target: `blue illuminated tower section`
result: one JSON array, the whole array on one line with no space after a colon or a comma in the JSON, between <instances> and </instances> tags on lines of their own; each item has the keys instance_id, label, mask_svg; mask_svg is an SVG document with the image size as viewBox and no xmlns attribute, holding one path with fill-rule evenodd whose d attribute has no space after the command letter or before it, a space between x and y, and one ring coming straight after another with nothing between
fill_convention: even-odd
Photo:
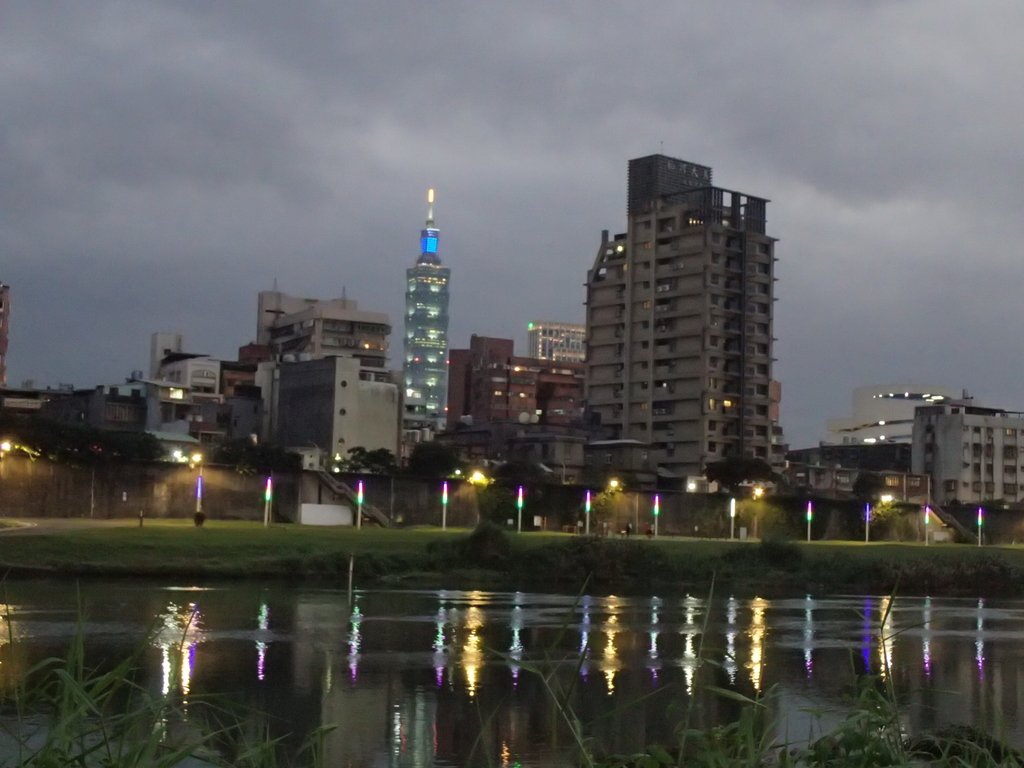
<instances>
[{"instance_id":1,"label":"blue illuminated tower section","mask_svg":"<svg viewBox=\"0 0 1024 768\"><path fill-rule=\"evenodd\" d=\"M434 190L428 191L428 214L425 227L421 233L420 247L421 253L415 265L407 270L404 379L405 391L405 409L404 420L406 428L429 427L438 430L445 426L447 396L448 316L450 268L442 266L438 253L439 231L435 225L433 212Z\"/></svg>"}]
</instances>

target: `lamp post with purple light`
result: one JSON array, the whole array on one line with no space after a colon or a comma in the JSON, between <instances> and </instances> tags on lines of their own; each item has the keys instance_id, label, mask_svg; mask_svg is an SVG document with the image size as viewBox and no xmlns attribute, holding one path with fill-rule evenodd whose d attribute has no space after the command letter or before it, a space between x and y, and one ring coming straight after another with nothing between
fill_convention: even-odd
<instances>
[{"instance_id":1,"label":"lamp post with purple light","mask_svg":"<svg viewBox=\"0 0 1024 768\"><path fill-rule=\"evenodd\" d=\"M357 484L357 501L356 524L357 530L361 529L362 509L364 501L364 482L360 479Z\"/></svg>"},{"instance_id":2,"label":"lamp post with purple light","mask_svg":"<svg viewBox=\"0 0 1024 768\"><path fill-rule=\"evenodd\" d=\"M196 526L201 526L205 520L205 516L203 510L203 483L204 479L203 470L203 455L200 453L195 453L190 456L191 465L198 467L195 490L195 503L194 522Z\"/></svg>"},{"instance_id":3,"label":"lamp post with purple light","mask_svg":"<svg viewBox=\"0 0 1024 768\"><path fill-rule=\"evenodd\" d=\"M588 536L590 533L590 524L592 505L591 491L588 489L585 493L585 532Z\"/></svg>"},{"instance_id":4,"label":"lamp post with purple light","mask_svg":"<svg viewBox=\"0 0 1024 768\"><path fill-rule=\"evenodd\" d=\"M980 548L982 545L982 540L983 512L983 508L979 506L977 510L977 544Z\"/></svg>"},{"instance_id":5,"label":"lamp post with purple light","mask_svg":"<svg viewBox=\"0 0 1024 768\"><path fill-rule=\"evenodd\" d=\"M660 497L657 493L654 497L653 506L653 516L654 520L653 533L656 538L658 535L658 531L660 512Z\"/></svg>"},{"instance_id":6,"label":"lamp post with purple light","mask_svg":"<svg viewBox=\"0 0 1024 768\"><path fill-rule=\"evenodd\" d=\"M871 507L870 503L865 503L864 513L865 529L865 543L869 543L869 530L871 515Z\"/></svg>"},{"instance_id":7,"label":"lamp post with purple light","mask_svg":"<svg viewBox=\"0 0 1024 768\"><path fill-rule=\"evenodd\" d=\"M809 500L806 507L807 542L811 542L811 529L813 517L813 506L811 501Z\"/></svg>"}]
</instances>

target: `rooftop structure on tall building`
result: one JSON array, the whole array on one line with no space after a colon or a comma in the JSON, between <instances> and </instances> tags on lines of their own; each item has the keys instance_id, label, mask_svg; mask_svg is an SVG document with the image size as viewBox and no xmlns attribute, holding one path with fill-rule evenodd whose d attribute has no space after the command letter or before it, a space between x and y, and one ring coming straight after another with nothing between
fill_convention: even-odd
<instances>
[{"instance_id":1,"label":"rooftop structure on tall building","mask_svg":"<svg viewBox=\"0 0 1024 768\"><path fill-rule=\"evenodd\" d=\"M297 362L335 356L355 357L366 367L385 368L387 360L390 323L386 314L359 310L357 302L346 298L323 300L296 297L275 291L260 291L258 298L257 344L268 346L272 359L284 362Z\"/></svg>"},{"instance_id":2,"label":"rooftop structure on tall building","mask_svg":"<svg viewBox=\"0 0 1024 768\"><path fill-rule=\"evenodd\" d=\"M616 438L636 440L650 445L662 476L691 477L702 475L708 463L739 456L773 459L777 428L772 418L773 323L775 240L766 233L766 199L712 186L712 168L658 154L629 161L626 232L610 237L606 230L587 280L587 402L593 417L612 429Z\"/></svg>"},{"instance_id":3,"label":"rooftop structure on tall building","mask_svg":"<svg viewBox=\"0 0 1024 768\"><path fill-rule=\"evenodd\" d=\"M528 323L528 356L541 360L581 363L585 361L585 325L539 321Z\"/></svg>"},{"instance_id":4,"label":"rooftop structure on tall building","mask_svg":"<svg viewBox=\"0 0 1024 768\"><path fill-rule=\"evenodd\" d=\"M912 441L915 410L919 407L933 405L958 400L958 395L945 387L904 382L895 384L862 386L854 389L852 397L852 417L828 420L826 444L856 444L901 443L909 445Z\"/></svg>"},{"instance_id":5,"label":"rooftop structure on tall building","mask_svg":"<svg viewBox=\"0 0 1024 768\"><path fill-rule=\"evenodd\" d=\"M0 282L0 387L6 387L6 370L9 330L10 304L10 286Z\"/></svg>"},{"instance_id":6,"label":"rooftop structure on tall building","mask_svg":"<svg viewBox=\"0 0 1024 768\"><path fill-rule=\"evenodd\" d=\"M435 226L433 206L434 190L428 190L428 211L425 228L421 231L421 253L415 265L407 270L404 365L404 408L403 421L406 429L425 427L437 430L444 427L447 398L448 322L450 269L443 266L438 255L439 229Z\"/></svg>"}]
</instances>

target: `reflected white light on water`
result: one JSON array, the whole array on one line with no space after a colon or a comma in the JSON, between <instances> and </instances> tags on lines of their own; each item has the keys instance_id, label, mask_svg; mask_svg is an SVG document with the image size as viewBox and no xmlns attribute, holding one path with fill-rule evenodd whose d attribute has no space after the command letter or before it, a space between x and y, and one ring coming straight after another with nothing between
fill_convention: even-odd
<instances>
[{"instance_id":1,"label":"reflected white light on water","mask_svg":"<svg viewBox=\"0 0 1024 768\"><path fill-rule=\"evenodd\" d=\"M521 594L517 592L514 598L514 604L510 619L510 626L512 634L509 652L511 662L510 667L514 685L518 683L520 668L518 662L521 660L524 648L521 639L521 632L524 624L523 613L523 609L519 603L522 598Z\"/></svg>"},{"instance_id":2,"label":"reflected white light on water","mask_svg":"<svg viewBox=\"0 0 1024 768\"><path fill-rule=\"evenodd\" d=\"M927 678L931 679L932 669L931 646L931 597L926 597L924 601L922 613L922 656L924 672Z\"/></svg>"},{"instance_id":3,"label":"reflected white light on water","mask_svg":"<svg viewBox=\"0 0 1024 768\"><path fill-rule=\"evenodd\" d=\"M650 622L648 656L647 666L651 674L652 685L657 685L660 666L658 646L660 613L662 603L661 599L655 596L651 598L650 605Z\"/></svg>"},{"instance_id":4,"label":"reflected white light on water","mask_svg":"<svg viewBox=\"0 0 1024 768\"><path fill-rule=\"evenodd\" d=\"M879 654L880 676L884 679L892 672L893 656L893 649L895 641L895 630L893 622L892 599L887 596L881 599L879 609L880 620L879 643L878 650Z\"/></svg>"},{"instance_id":5,"label":"reflected white light on water","mask_svg":"<svg viewBox=\"0 0 1024 768\"><path fill-rule=\"evenodd\" d=\"M979 681L984 680L984 664L985 660L984 651L984 641L983 637L984 627L984 621L983 617L984 603L984 599L979 599L977 605L976 628L977 633L975 645L975 658L977 669L977 674Z\"/></svg>"},{"instance_id":6,"label":"reflected white light on water","mask_svg":"<svg viewBox=\"0 0 1024 768\"><path fill-rule=\"evenodd\" d=\"M812 611L813 601L810 595L806 595L805 600L803 638L803 648L805 675L809 680L813 675L813 659L814 637L813 610Z\"/></svg>"},{"instance_id":7,"label":"reflected white light on water","mask_svg":"<svg viewBox=\"0 0 1024 768\"><path fill-rule=\"evenodd\" d=\"M749 671L751 683L755 691L760 693L762 686L764 659L764 643L766 631L765 620L765 613L769 604L767 600L756 596L750 603L752 613L750 627L747 634L750 639L750 657L746 665Z\"/></svg>"},{"instance_id":8,"label":"reflected white light on water","mask_svg":"<svg viewBox=\"0 0 1024 768\"><path fill-rule=\"evenodd\" d=\"M696 641L697 629L696 625L697 609L699 604L697 599L688 595L684 601L684 646L683 657L680 662L684 676L684 684L688 694L692 694L694 685L696 669L698 664L696 648Z\"/></svg>"},{"instance_id":9,"label":"reflected white light on water","mask_svg":"<svg viewBox=\"0 0 1024 768\"><path fill-rule=\"evenodd\" d=\"M362 643L361 624L363 619L363 615L357 602L352 607L350 618L350 627L348 637L348 658L350 681L355 682L358 676L358 665Z\"/></svg>"},{"instance_id":10,"label":"reflected white light on water","mask_svg":"<svg viewBox=\"0 0 1024 768\"><path fill-rule=\"evenodd\" d=\"M736 643L737 631L736 627L738 614L738 602L734 597L730 597L727 602L726 615L727 624L726 633L726 645L725 656L723 660L723 666L729 678L731 684L735 684L738 668L736 656Z\"/></svg>"},{"instance_id":11,"label":"reflected white light on water","mask_svg":"<svg viewBox=\"0 0 1024 768\"><path fill-rule=\"evenodd\" d=\"M435 619L435 636L432 644L433 656L433 665L435 673L435 679L436 687L440 688L443 684L444 672L447 663L446 650L445 628L448 620L448 614L443 605L438 609Z\"/></svg>"},{"instance_id":12,"label":"reflected white light on water","mask_svg":"<svg viewBox=\"0 0 1024 768\"><path fill-rule=\"evenodd\" d=\"M191 603L183 607L170 602L158 619L160 628L155 635L153 643L161 649L162 695L168 696L173 688L174 672L178 672L179 691L184 695L189 694L195 657L196 644L202 640L201 617L197 604Z\"/></svg>"},{"instance_id":13,"label":"reflected white light on water","mask_svg":"<svg viewBox=\"0 0 1024 768\"><path fill-rule=\"evenodd\" d=\"M262 638L262 633L268 632L269 624L269 607L265 602L260 605L258 620L258 629L261 634L261 639L256 640L257 660L257 679L261 681L265 680L265 670L266 654L268 645Z\"/></svg>"}]
</instances>

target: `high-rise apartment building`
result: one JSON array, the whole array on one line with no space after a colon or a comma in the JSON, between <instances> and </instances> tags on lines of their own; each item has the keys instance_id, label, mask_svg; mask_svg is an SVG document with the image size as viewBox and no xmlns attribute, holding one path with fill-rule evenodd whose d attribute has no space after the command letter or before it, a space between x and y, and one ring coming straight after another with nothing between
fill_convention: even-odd
<instances>
[{"instance_id":1,"label":"high-rise apartment building","mask_svg":"<svg viewBox=\"0 0 1024 768\"><path fill-rule=\"evenodd\" d=\"M541 360L580 363L585 361L585 326L578 324L547 322L535 322L528 323L528 345L527 356Z\"/></svg>"},{"instance_id":2,"label":"high-rise apartment building","mask_svg":"<svg viewBox=\"0 0 1024 768\"><path fill-rule=\"evenodd\" d=\"M772 406L774 239L766 234L766 200L712 185L712 168L660 155L653 155L629 161L628 178L627 232L610 237L606 230L587 280L587 398L589 411L620 438L635 439L651 445L661 469L680 477L701 475L707 464L733 455L771 459L773 434Z\"/></svg>"},{"instance_id":3,"label":"high-rise apartment building","mask_svg":"<svg viewBox=\"0 0 1024 768\"><path fill-rule=\"evenodd\" d=\"M439 429L444 427L447 396L448 321L450 269L443 266L438 255L439 229L435 226L433 209L434 193L432 188L428 193L428 213L425 227L421 233L421 253L415 265L407 270L405 331L404 392L405 411L403 419L407 428L414 428L421 425Z\"/></svg>"},{"instance_id":4,"label":"high-rise apartment building","mask_svg":"<svg viewBox=\"0 0 1024 768\"><path fill-rule=\"evenodd\" d=\"M6 386L6 365L8 345L10 306L10 287L0 281L0 387Z\"/></svg>"}]
</instances>

